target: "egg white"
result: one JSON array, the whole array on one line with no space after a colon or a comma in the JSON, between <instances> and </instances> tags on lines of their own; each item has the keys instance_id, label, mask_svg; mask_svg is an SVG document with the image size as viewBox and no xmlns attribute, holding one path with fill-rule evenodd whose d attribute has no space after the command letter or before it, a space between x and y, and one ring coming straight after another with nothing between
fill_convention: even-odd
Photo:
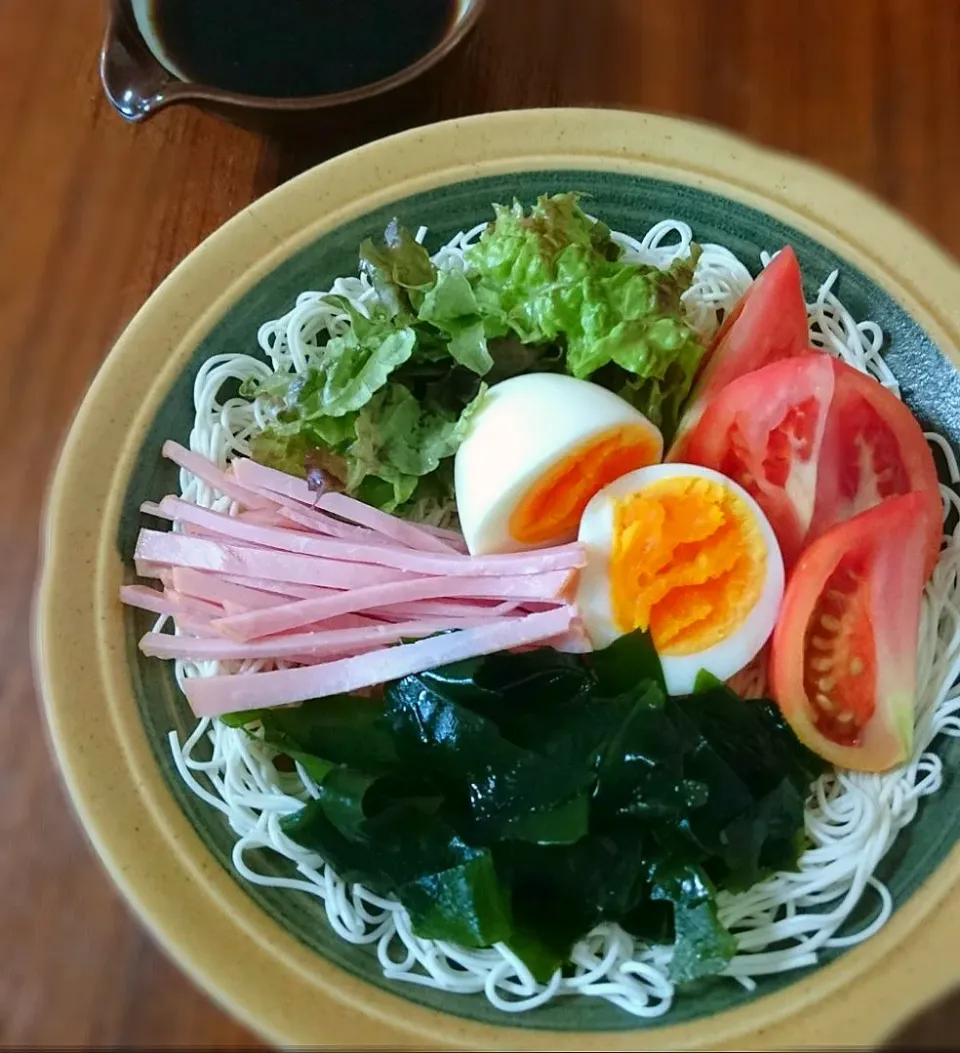
<instances>
[{"instance_id":1,"label":"egg white","mask_svg":"<svg viewBox=\"0 0 960 1053\"><path fill-rule=\"evenodd\" d=\"M660 656L669 694L685 694L692 691L698 672L703 669L724 681L748 664L759 652L772 633L778 617L784 590L784 565L778 543L768 520L754 499L740 486L722 474L711 469L687 464L657 464L628 473L598 492L587 505L581 520L579 539L586 549L587 563L580 575L576 601L584 627L595 649L606 647L624 634L615 620L611 594L610 563L614 540L614 507L616 502L640 492L648 486L664 479L699 478L718 482L729 492L738 496L755 516L766 553L765 577L757 601L742 623L724 639L700 652L679 656Z\"/></svg>"},{"instance_id":2,"label":"egg white","mask_svg":"<svg viewBox=\"0 0 960 1053\"><path fill-rule=\"evenodd\" d=\"M639 411L617 395L596 384L564 375L543 373L519 376L492 386L472 422L469 433L455 457L455 493L460 524L469 552L476 555L517 551L575 540L576 528L536 545L524 544L513 537L509 529L510 518L520 501L561 459L602 433L621 426L642 427L653 440L657 461L662 454L663 442L659 430Z\"/></svg>"}]
</instances>

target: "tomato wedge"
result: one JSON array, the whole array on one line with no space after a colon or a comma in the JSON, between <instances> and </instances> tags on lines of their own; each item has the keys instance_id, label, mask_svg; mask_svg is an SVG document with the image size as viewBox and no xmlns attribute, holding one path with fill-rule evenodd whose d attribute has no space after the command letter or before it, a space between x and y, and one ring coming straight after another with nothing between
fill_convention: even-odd
<instances>
[{"instance_id":1,"label":"tomato wedge","mask_svg":"<svg viewBox=\"0 0 960 1053\"><path fill-rule=\"evenodd\" d=\"M875 379L822 352L812 352L760 368L732 382L711 401L687 442L687 461L719 470L745 487L760 504L775 530L788 570L806 546L834 525L873 507L888 498L912 492L922 493L930 508L928 535L924 543L926 572L931 573L939 555L942 533L940 492L934 459L921 428L908 407Z\"/></svg>"},{"instance_id":2,"label":"tomato wedge","mask_svg":"<svg viewBox=\"0 0 960 1053\"><path fill-rule=\"evenodd\" d=\"M931 506L930 531L926 544L928 575L939 557L942 531L940 491L934 459L921 427L907 406L872 377L839 361L834 361L835 389L824 436L817 481L816 503L807 541L812 541L832 526L874 506L889 497L916 491L926 495Z\"/></svg>"},{"instance_id":3,"label":"tomato wedge","mask_svg":"<svg viewBox=\"0 0 960 1053\"><path fill-rule=\"evenodd\" d=\"M743 486L759 503L775 531L787 568L798 559L814 513L818 466L828 412L833 399L835 376L830 355L815 352L772 363L732 381L709 403L687 443L686 461L718 470Z\"/></svg>"},{"instance_id":4,"label":"tomato wedge","mask_svg":"<svg viewBox=\"0 0 960 1053\"><path fill-rule=\"evenodd\" d=\"M925 540L938 516L923 493L912 493L891 498L829 529L803 553L788 584L772 643L771 678L773 695L799 740L836 766L866 771L884 771L906 760L912 752L918 635L922 589L927 576Z\"/></svg>"},{"instance_id":5,"label":"tomato wedge","mask_svg":"<svg viewBox=\"0 0 960 1053\"><path fill-rule=\"evenodd\" d=\"M808 323L800 269L795 253L790 246L785 246L759 275L726 318L715 337L695 384L667 460L677 462L687 460L686 438L697 424L710 400L730 382L751 371L778 360L801 354L809 347Z\"/></svg>"}]
</instances>

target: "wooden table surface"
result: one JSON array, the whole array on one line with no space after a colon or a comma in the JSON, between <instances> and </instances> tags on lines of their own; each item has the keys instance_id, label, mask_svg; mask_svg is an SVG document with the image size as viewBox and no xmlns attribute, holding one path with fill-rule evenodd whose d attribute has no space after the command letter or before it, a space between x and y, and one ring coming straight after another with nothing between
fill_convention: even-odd
<instances>
[{"instance_id":1,"label":"wooden table surface","mask_svg":"<svg viewBox=\"0 0 960 1053\"><path fill-rule=\"evenodd\" d=\"M138 305L182 257L238 210L330 149L320 141L281 146L180 105L135 128L118 119L101 95L96 69L103 11L96 0L3 0L0 4L0 321L0 492L0 717L0 1043L27 1046L241 1046L257 1042L216 1008L158 951L111 887L74 820L49 756L32 683L29 649L29 612L38 546L37 529L44 487L66 425L91 376ZM428 120L467 112L543 105L594 104L651 110L708 120L821 163L881 195L956 255L960 249L960 0L493 0L466 53L444 74L442 93L417 119ZM922 1016L898 1042L956 1047L960 998Z\"/></svg>"}]
</instances>

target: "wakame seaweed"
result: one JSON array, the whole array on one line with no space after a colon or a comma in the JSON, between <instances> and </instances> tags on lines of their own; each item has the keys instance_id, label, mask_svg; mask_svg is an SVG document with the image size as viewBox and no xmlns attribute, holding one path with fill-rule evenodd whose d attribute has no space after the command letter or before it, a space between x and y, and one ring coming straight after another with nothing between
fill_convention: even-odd
<instances>
[{"instance_id":1,"label":"wakame seaweed","mask_svg":"<svg viewBox=\"0 0 960 1053\"><path fill-rule=\"evenodd\" d=\"M267 742L303 763L319 784L319 797L283 821L285 831L295 842L320 854L343 878L402 901L418 935L480 948L504 941L542 981L567 962L572 945L600 921L615 921L641 939L675 944L670 974L677 983L721 972L735 952L735 940L717 918L716 890L741 890L774 870L794 868L803 843L804 797L823 764L797 741L770 702L742 699L722 684L704 676L692 696L667 697L659 663L648 635L637 632L590 656L571 656L548 649L478 658L402 679L386 686L382 699L332 698L245 716L260 721Z\"/></svg>"}]
</instances>

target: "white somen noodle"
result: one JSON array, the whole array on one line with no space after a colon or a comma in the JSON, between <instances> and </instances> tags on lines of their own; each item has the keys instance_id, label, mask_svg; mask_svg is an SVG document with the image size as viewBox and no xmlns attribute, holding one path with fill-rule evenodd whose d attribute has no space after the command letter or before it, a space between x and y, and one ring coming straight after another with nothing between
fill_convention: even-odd
<instances>
[{"instance_id":1,"label":"white somen noodle","mask_svg":"<svg viewBox=\"0 0 960 1053\"><path fill-rule=\"evenodd\" d=\"M276 751L245 731L202 719L184 744L173 731L169 740L180 775L193 792L222 813L237 837L232 860L238 875L253 883L307 893L322 900L332 931L350 943L373 945L385 977L451 992L484 994L496 1008L525 1011L567 994L599 997L638 1017L656 1017L669 1010L676 992L668 976L671 948L645 945L614 924L602 923L573 948L571 975L556 974L548 984L540 984L505 945L475 951L415 936L403 907L355 885L346 885L321 858L286 838L279 823L318 791L301 767L281 773L274 764ZM960 527L946 535L942 554L924 596L919 642L915 752L909 763L884 775L839 771L823 775L813 787L804 815L808 844L796 872L780 872L741 894L719 894L720 919L738 936L739 950L726 973L751 989L755 978L815 964L821 951L865 940L884 924L893 909L890 893L873 874L899 832L915 817L920 798L938 791L942 782L942 760L928 748L938 735L960 736ZM249 435L260 425L256 405L238 396L219 400L240 381L281 371L304 372L317 349L351 323L331 296L343 297L362 313L378 296L365 276L338 279L328 292L304 291L288 313L259 327L258 342L269 362L240 353L217 354L202 366L194 386L196 418L189 445L224 468L236 456L249 454ZM836 272L832 273L808 308L812 343L870 374L899 396L897 382L881 356L882 332L873 321L856 322L835 296ZM707 339L749 285L752 276L744 265L722 246L705 245L684 304L689 322ZM664 266L688 252L693 234L686 223L666 219L640 239L614 234L628 259ZM177 661L177 679L266 668L265 662L226 663ZM186 472L181 472L181 492L188 501L233 512L232 502ZM480 236L486 223L456 236L433 257L438 266L464 268L464 250ZM259 872L247 861L250 853L266 848L291 861L290 877ZM937 435L929 436L952 484L960 481L960 470L948 444ZM851 933L843 927L866 893L876 901L872 919ZM960 510L960 499L953 488L943 487L944 519ZM741 678L740 689L762 694L762 675Z\"/></svg>"}]
</instances>

